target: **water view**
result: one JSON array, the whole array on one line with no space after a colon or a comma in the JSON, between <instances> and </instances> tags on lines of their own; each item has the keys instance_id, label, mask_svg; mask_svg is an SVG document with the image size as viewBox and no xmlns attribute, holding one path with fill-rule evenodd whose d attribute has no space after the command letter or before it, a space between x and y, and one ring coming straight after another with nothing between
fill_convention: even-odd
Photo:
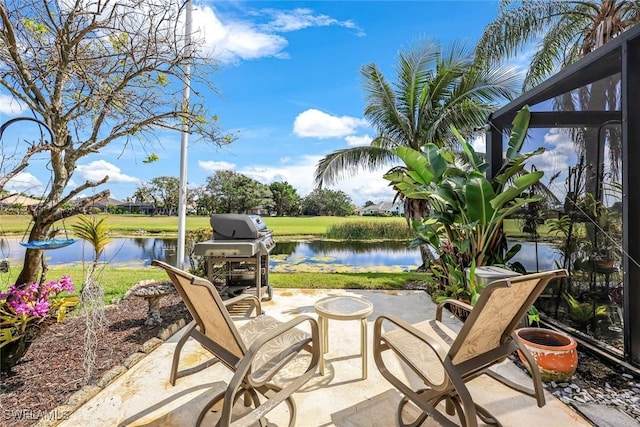
<instances>
[{"instance_id":1,"label":"water view","mask_svg":"<svg viewBox=\"0 0 640 427\"><path fill-rule=\"evenodd\" d=\"M309 242L290 242L278 243L271 253L270 264L273 271L280 272L305 270L310 271L335 272L350 271L362 272L383 271L406 271L416 269L421 263L419 249L407 249L407 242L356 242L342 241L338 242L326 241L311 241Z\"/></svg>"},{"instance_id":2,"label":"water view","mask_svg":"<svg viewBox=\"0 0 640 427\"><path fill-rule=\"evenodd\" d=\"M270 270L276 272L298 271L302 270L334 272L343 271L369 272L376 271L409 271L418 267L421 263L419 251L415 249L407 249L407 242L352 242L310 241L308 242L279 242L270 254ZM105 248L101 261L132 266L148 266L153 258L175 264L177 238L133 238L117 238ZM530 271L554 269L558 254L549 244L538 243L537 248L533 242L520 242L522 249L514 260L522 263ZM91 262L94 256L92 247L81 239L68 247L46 251L47 261L51 265L72 263ZM19 239L6 238L0 240L0 259L8 259L16 263L21 262L24 256L25 248L21 246Z\"/></svg>"},{"instance_id":3,"label":"water view","mask_svg":"<svg viewBox=\"0 0 640 427\"><path fill-rule=\"evenodd\" d=\"M270 254L270 266L272 271L287 271L305 264L318 268L323 265L331 265L333 270L344 269L352 269L368 271L391 268L403 270L416 268L420 263L419 251L407 249L407 244L402 242L330 242L315 241L311 242L279 242ZM173 238L117 238L105 248L101 261L116 264L123 264L135 266L145 266L150 264L152 259L159 259L171 264L175 263L177 239ZM90 262L94 256L92 247L84 241L80 240L70 246L45 252L50 265L73 263ZM26 249L20 245L20 240L7 238L0 240L0 258L18 261L22 259Z\"/></svg>"}]
</instances>

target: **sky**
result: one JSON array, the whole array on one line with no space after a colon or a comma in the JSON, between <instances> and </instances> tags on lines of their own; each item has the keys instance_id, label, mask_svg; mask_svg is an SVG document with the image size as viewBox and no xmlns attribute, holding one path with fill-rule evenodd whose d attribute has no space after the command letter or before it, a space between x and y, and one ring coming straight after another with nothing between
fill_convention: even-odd
<instances>
[{"instance_id":1,"label":"sky","mask_svg":"<svg viewBox=\"0 0 640 427\"><path fill-rule=\"evenodd\" d=\"M474 47L486 25L496 17L499 2L486 0L466 1L226 1L194 0L193 22L207 49L211 49L220 66L210 78L218 92L206 94L207 107L218 116L221 128L238 136L233 143L220 149L200 141L190 141L188 155L188 186L202 185L218 170L232 169L266 184L286 180L304 197L314 188L313 177L317 162L332 151L370 143L375 131L364 117L365 99L360 70L366 64L375 63L389 81L394 82L398 53L422 39L432 39L444 45L454 41L463 41ZM131 196L139 185L159 176L179 176L180 134L164 135L162 145L151 149L160 157L157 162L146 164L142 162L147 154L137 151L124 153L118 144L82 159L74 173L73 185L108 175L111 181L95 190L110 189L112 197L122 200ZM327 187L344 191L358 206L369 200L376 202L393 200L394 194L382 176L388 167L375 172L360 172ZM30 167L5 188L38 195L49 182L49 172L43 167ZM0 92L0 123L18 114L6 96ZM568 160L547 152L549 168L558 169ZM549 143L563 144L562 136L550 134ZM523 70L526 56L511 61Z\"/></svg>"}]
</instances>

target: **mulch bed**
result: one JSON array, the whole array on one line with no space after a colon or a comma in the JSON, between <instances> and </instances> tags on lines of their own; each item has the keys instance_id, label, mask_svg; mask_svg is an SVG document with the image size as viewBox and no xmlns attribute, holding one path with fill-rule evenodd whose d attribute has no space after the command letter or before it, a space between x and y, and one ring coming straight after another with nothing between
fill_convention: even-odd
<instances>
[{"instance_id":1,"label":"mulch bed","mask_svg":"<svg viewBox=\"0 0 640 427\"><path fill-rule=\"evenodd\" d=\"M83 338L85 329L84 319L79 316L65 318L64 322L52 326L35 341L25 355L9 374L1 376L0 397L0 425L9 425L19 427L33 425L43 416L60 405L65 404L68 398L85 384L85 373L82 361ZM129 356L141 350L144 343L150 339L156 337L161 330L169 325L182 319L192 320L183 303L177 295L168 295L161 300L160 307L163 324L152 326L145 325L148 304L143 298L131 297L107 309L108 328L99 337L96 361L97 366L87 384L96 384L108 370L123 363Z\"/></svg>"}]
</instances>

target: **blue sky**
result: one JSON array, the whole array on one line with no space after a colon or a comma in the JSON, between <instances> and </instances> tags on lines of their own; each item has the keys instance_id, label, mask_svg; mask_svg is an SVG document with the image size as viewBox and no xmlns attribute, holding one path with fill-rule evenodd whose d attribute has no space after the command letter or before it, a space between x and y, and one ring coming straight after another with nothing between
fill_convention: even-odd
<instances>
[{"instance_id":1,"label":"blue sky","mask_svg":"<svg viewBox=\"0 0 640 427\"><path fill-rule=\"evenodd\" d=\"M194 24L205 41L205 49L212 49L221 66L210 78L219 92L207 94L208 108L219 116L221 128L238 134L238 140L220 150L201 142L191 141L189 148L188 181L190 185L201 185L218 169L232 169L266 184L286 180L304 197L313 189L313 175L317 161L328 153L357 144L367 144L375 133L363 116L365 104L360 75L361 66L376 62L389 81L395 81L394 69L398 52L422 38L431 38L445 44L455 40L463 40L473 47L486 25L497 15L498 1L224 1L194 0ZM132 195L138 185L158 176L179 176L180 133L162 135L162 147L151 148L161 159L151 164L141 163L146 155L139 150L122 155L121 147L115 145L80 161L73 177L76 183L109 175L111 179L107 186L115 198L122 199ZM394 194L381 177L384 170L373 173L362 172L331 187L345 191L357 205L369 200L376 202L392 199ZM42 168L32 168L7 188L37 194L50 178ZM13 116L0 92L0 122Z\"/></svg>"}]
</instances>

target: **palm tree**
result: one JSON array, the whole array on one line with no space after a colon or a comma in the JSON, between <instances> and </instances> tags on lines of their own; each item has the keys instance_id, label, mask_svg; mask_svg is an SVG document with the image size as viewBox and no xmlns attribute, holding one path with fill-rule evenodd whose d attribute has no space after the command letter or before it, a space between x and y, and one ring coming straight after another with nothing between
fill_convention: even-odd
<instances>
[{"instance_id":1,"label":"palm tree","mask_svg":"<svg viewBox=\"0 0 640 427\"><path fill-rule=\"evenodd\" d=\"M537 49L532 59L522 88L528 90L541 82L551 74L567 66L611 40L632 26L640 22L640 0L560 0L544 1L526 0L519 2L502 0L497 19L486 27L476 49L478 61L487 64L495 64L537 42ZM586 110L594 111L620 108L618 95L619 77L614 76L606 81L595 83L563 95L554 100L554 108L564 111ZM600 169L604 159L605 145L601 143L600 129L590 128L575 128L568 131L585 160L586 170L584 191L593 195L597 201L601 201L603 174ZM622 150L620 128L605 128L609 143L609 167L613 180L619 177ZM588 223L587 232L592 241L597 241L597 226Z\"/></svg>"},{"instance_id":2,"label":"palm tree","mask_svg":"<svg viewBox=\"0 0 640 427\"><path fill-rule=\"evenodd\" d=\"M526 0L515 2L511 0L502 0L497 18L486 27L476 49L477 61L488 64L496 64L523 51L535 43L536 48L523 84L524 91L530 89L558 70L567 66L611 40L632 26L640 22L640 0ZM570 93L556 100L556 108L566 110L601 110L619 103L616 96L617 81L613 79L605 84L594 84L579 90L576 97ZM594 129L584 131L580 129L572 132L575 141L585 156L587 165L593 168L596 163L595 159L603 159L604 144L597 144L598 132ZM608 130L611 152L611 170L616 174L619 169L621 151L619 133L617 129ZM595 177L586 183L586 190L594 194L597 183L597 174L588 172L587 177Z\"/></svg>"},{"instance_id":3,"label":"palm tree","mask_svg":"<svg viewBox=\"0 0 640 427\"><path fill-rule=\"evenodd\" d=\"M398 164L399 160L390 150L394 148L404 146L419 150L427 143L433 143L441 147L454 143L455 138L448 132L452 124L467 137L485 124L489 114L496 109L500 101L511 98L515 93L519 80L514 68L496 67L488 69L474 66L473 50L462 43L456 42L444 48L433 41L420 40L411 48L399 53L397 69L397 81L391 86L376 64L365 65L361 70L367 102L364 114L378 133L369 146L361 146L338 150L326 156L318 163L315 174L315 182L318 187L336 182L343 177L355 175L358 170L375 171L382 167ZM405 212L408 221L422 219L428 210L425 201L404 198Z\"/></svg>"},{"instance_id":4,"label":"palm tree","mask_svg":"<svg viewBox=\"0 0 640 427\"><path fill-rule=\"evenodd\" d=\"M564 68L612 39L640 21L640 0L604 0L598 1L576 0L527 0L515 2L511 0L502 0L497 18L486 27L476 49L476 55L482 62L496 63L513 56L537 42L537 47L523 84L523 89L527 90L535 86L560 68Z\"/></svg>"}]
</instances>

